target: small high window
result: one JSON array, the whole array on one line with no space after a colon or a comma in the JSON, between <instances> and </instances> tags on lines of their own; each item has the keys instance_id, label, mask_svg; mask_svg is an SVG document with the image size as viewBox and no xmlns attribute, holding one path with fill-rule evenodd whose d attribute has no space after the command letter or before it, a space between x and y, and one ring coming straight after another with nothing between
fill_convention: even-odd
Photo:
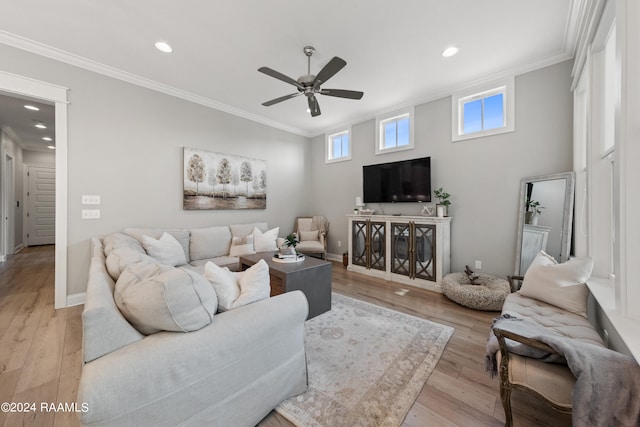
<instances>
[{"instance_id":1,"label":"small high window","mask_svg":"<svg viewBox=\"0 0 640 427\"><path fill-rule=\"evenodd\" d=\"M456 141L514 131L514 99L513 78L507 80L475 88L454 94L452 98L452 114L453 118L452 135L452 140Z\"/></svg>"},{"instance_id":2,"label":"small high window","mask_svg":"<svg viewBox=\"0 0 640 427\"><path fill-rule=\"evenodd\" d=\"M414 147L413 134L413 109L403 111L395 112L376 119L376 154L395 151L411 149Z\"/></svg>"},{"instance_id":3,"label":"small high window","mask_svg":"<svg viewBox=\"0 0 640 427\"><path fill-rule=\"evenodd\" d=\"M328 134L326 140L326 162L328 163L340 161L351 160L350 130L344 130L334 133Z\"/></svg>"}]
</instances>

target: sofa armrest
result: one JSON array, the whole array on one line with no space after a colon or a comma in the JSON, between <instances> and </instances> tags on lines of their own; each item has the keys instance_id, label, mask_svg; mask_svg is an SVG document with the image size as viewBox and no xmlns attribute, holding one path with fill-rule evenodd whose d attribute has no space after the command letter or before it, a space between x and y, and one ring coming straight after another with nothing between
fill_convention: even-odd
<instances>
[{"instance_id":1,"label":"sofa armrest","mask_svg":"<svg viewBox=\"0 0 640 427\"><path fill-rule=\"evenodd\" d=\"M140 425L139 421L147 425L177 425L206 413L219 417L221 426L225 419L232 424L235 418L258 412L260 418L242 421L238 424L255 424L283 399L301 393L306 389L307 379L304 343L304 323L308 314L308 304L303 292L294 291L215 315L211 324L197 331L187 333L171 332L157 333L86 364L83 369L77 400L88 405L89 411L80 415L82 424L117 425ZM243 398L241 411L237 406L229 405L229 399L244 395L255 387L260 387L251 393L252 399Z\"/></svg>"}]
</instances>

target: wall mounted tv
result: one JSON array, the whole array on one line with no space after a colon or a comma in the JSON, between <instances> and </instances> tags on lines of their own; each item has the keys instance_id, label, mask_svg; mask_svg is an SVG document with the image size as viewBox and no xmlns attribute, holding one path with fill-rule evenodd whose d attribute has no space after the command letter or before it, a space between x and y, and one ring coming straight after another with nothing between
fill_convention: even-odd
<instances>
[{"instance_id":1,"label":"wall mounted tv","mask_svg":"<svg viewBox=\"0 0 640 427\"><path fill-rule=\"evenodd\" d=\"M363 197L364 203L424 202L431 202L430 157L409 160L363 166Z\"/></svg>"}]
</instances>

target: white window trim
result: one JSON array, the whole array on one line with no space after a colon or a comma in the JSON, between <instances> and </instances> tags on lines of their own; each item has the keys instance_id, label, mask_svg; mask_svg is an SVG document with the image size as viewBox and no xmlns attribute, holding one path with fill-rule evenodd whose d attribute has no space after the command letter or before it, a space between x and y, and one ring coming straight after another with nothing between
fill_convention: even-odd
<instances>
[{"instance_id":1,"label":"white window trim","mask_svg":"<svg viewBox=\"0 0 640 427\"><path fill-rule=\"evenodd\" d=\"M327 164L341 162L346 161L350 161L352 158L353 145L351 127L343 128L329 132L325 133L325 163ZM349 138L349 146L348 155L343 157L337 158L331 158L332 152L331 142L331 138L340 134L348 134Z\"/></svg>"},{"instance_id":2,"label":"white window trim","mask_svg":"<svg viewBox=\"0 0 640 427\"><path fill-rule=\"evenodd\" d=\"M515 89L514 76L503 79L497 80L456 92L452 96L452 141L454 142L471 139L511 132L515 131ZM484 98L490 95L504 92L504 100L505 126L500 128L492 129L465 134L463 132L463 106L465 102L475 98Z\"/></svg>"},{"instance_id":3,"label":"white window trim","mask_svg":"<svg viewBox=\"0 0 640 427\"><path fill-rule=\"evenodd\" d=\"M410 150L414 148L414 131L415 127L414 118L414 108L412 105L411 107L395 111L376 117L375 155L390 153L400 151ZM402 146L390 148L382 148L382 133L381 128L384 123L390 120L398 118L405 115L409 116L410 131L409 138L409 144Z\"/></svg>"}]
</instances>

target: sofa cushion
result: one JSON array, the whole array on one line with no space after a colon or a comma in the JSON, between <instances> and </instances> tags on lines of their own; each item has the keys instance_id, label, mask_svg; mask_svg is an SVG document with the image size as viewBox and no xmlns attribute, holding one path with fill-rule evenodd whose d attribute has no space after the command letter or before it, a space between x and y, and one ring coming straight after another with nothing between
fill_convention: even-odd
<instances>
[{"instance_id":1,"label":"sofa cushion","mask_svg":"<svg viewBox=\"0 0 640 427\"><path fill-rule=\"evenodd\" d=\"M253 234L241 238L236 236L232 238L231 246L229 252L230 256L238 257L244 255L255 254Z\"/></svg>"},{"instance_id":2,"label":"sofa cushion","mask_svg":"<svg viewBox=\"0 0 640 427\"><path fill-rule=\"evenodd\" d=\"M186 262L190 261L189 249L190 241L190 234L189 230L181 229L170 229L148 228L126 228L122 231L142 243L142 236L146 235L154 238L159 239L165 231L174 236L182 246L185 253Z\"/></svg>"},{"instance_id":3,"label":"sofa cushion","mask_svg":"<svg viewBox=\"0 0 640 427\"><path fill-rule=\"evenodd\" d=\"M263 232L268 231L268 225L265 221L261 223L237 224L231 225L229 226L231 233L233 237L239 237L241 238L253 233L255 227L256 228Z\"/></svg>"},{"instance_id":4,"label":"sofa cushion","mask_svg":"<svg viewBox=\"0 0 640 427\"><path fill-rule=\"evenodd\" d=\"M231 242L231 232L228 226L214 226L203 228L195 228L191 230L190 251L190 260L199 260L228 255Z\"/></svg>"},{"instance_id":5,"label":"sofa cushion","mask_svg":"<svg viewBox=\"0 0 640 427\"><path fill-rule=\"evenodd\" d=\"M255 252L262 252L275 251L278 249L277 244L278 235L279 231L279 226L265 232L263 232L255 227L253 231L253 236L254 246Z\"/></svg>"},{"instance_id":6,"label":"sofa cushion","mask_svg":"<svg viewBox=\"0 0 640 427\"><path fill-rule=\"evenodd\" d=\"M214 263L210 262L205 265L204 276L211 284L215 290L219 300L219 310L224 311L234 309L260 300L269 298L270 294L270 285L269 268L265 260L261 260L243 272L232 272L225 268L220 267Z\"/></svg>"},{"instance_id":7,"label":"sofa cushion","mask_svg":"<svg viewBox=\"0 0 640 427\"><path fill-rule=\"evenodd\" d=\"M106 258L105 264L109 274L113 280L117 280L128 265L139 263L144 263L157 264L159 262L142 251L142 253L131 247L124 246L113 249Z\"/></svg>"},{"instance_id":8,"label":"sofa cushion","mask_svg":"<svg viewBox=\"0 0 640 427\"><path fill-rule=\"evenodd\" d=\"M176 266L186 264L186 258L182 246L172 235L166 232L158 239L145 235L142 236L142 242L147 254L163 264L171 266Z\"/></svg>"},{"instance_id":9,"label":"sofa cushion","mask_svg":"<svg viewBox=\"0 0 640 427\"><path fill-rule=\"evenodd\" d=\"M103 238L102 242L104 246L104 255L108 256L111 252L114 249L122 247L128 247L133 249L141 253L145 253L145 252L140 242L136 239L128 235L121 233L113 233L108 235Z\"/></svg>"},{"instance_id":10,"label":"sofa cushion","mask_svg":"<svg viewBox=\"0 0 640 427\"><path fill-rule=\"evenodd\" d=\"M542 251L534 258L525 275L519 294L551 304L582 316L587 317L586 313L588 292L586 282L590 277L593 266L592 258L570 260L564 263L558 264L553 257Z\"/></svg>"},{"instance_id":11,"label":"sofa cushion","mask_svg":"<svg viewBox=\"0 0 640 427\"><path fill-rule=\"evenodd\" d=\"M216 293L204 277L185 269L156 264L139 263L128 266L115 284L114 298L118 307L125 318L140 332L147 335L162 331L188 332L197 330L211 323L218 304Z\"/></svg>"}]
</instances>

